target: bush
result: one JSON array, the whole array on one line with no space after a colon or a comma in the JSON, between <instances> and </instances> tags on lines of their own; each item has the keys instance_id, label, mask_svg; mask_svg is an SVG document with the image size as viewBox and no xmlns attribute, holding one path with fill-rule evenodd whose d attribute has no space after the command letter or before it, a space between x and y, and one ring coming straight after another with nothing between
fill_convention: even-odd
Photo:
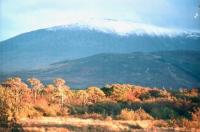
<instances>
[{"instance_id":1,"label":"bush","mask_svg":"<svg viewBox=\"0 0 200 132\"><path fill-rule=\"evenodd\" d=\"M111 96L113 90L110 88L104 87L100 89L104 92L104 94L107 96Z\"/></svg>"},{"instance_id":2,"label":"bush","mask_svg":"<svg viewBox=\"0 0 200 132\"><path fill-rule=\"evenodd\" d=\"M110 87L110 88L112 91L112 93L110 97L114 100L119 101L127 101L128 99L127 98L128 94L130 94L132 86L131 85L119 84L112 84Z\"/></svg>"},{"instance_id":3,"label":"bush","mask_svg":"<svg viewBox=\"0 0 200 132\"><path fill-rule=\"evenodd\" d=\"M0 86L0 124L5 123L7 123L10 119L11 114L11 110L9 108L9 103L11 102L6 101L7 99L7 97L11 96L9 94L4 88Z\"/></svg>"},{"instance_id":4,"label":"bush","mask_svg":"<svg viewBox=\"0 0 200 132\"><path fill-rule=\"evenodd\" d=\"M190 120L184 118L176 122L176 123L178 126L191 129L191 128L200 129L200 122L196 121Z\"/></svg>"},{"instance_id":5,"label":"bush","mask_svg":"<svg viewBox=\"0 0 200 132\"><path fill-rule=\"evenodd\" d=\"M105 116L109 116L108 115L113 117L114 116L120 114L121 109L121 105L118 103L100 103L98 104L90 105L88 108L88 112L91 113L99 113Z\"/></svg>"},{"instance_id":6,"label":"bush","mask_svg":"<svg viewBox=\"0 0 200 132\"><path fill-rule=\"evenodd\" d=\"M141 94L139 98L142 100L145 100L151 98L151 94L148 92L146 93Z\"/></svg>"},{"instance_id":7,"label":"bush","mask_svg":"<svg viewBox=\"0 0 200 132\"><path fill-rule=\"evenodd\" d=\"M150 113L154 118L163 119L173 119L177 117L178 117L178 113L173 109L169 107L164 106L162 107L156 107L151 109Z\"/></svg>"},{"instance_id":8,"label":"bush","mask_svg":"<svg viewBox=\"0 0 200 132\"><path fill-rule=\"evenodd\" d=\"M192 120L195 121L196 121L200 122L200 107L193 110L195 111L191 113L192 115Z\"/></svg>"},{"instance_id":9,"label":"bush","mask_svg":"<svg viewBox=\"0 0 200 132\"><path fill-rule=\"evenodd\" d=\"M70 114L74 115L77 114L83 114L88 113L88 106L78 106L80 105L76 106L72 105L74 106L70 106L69 108Z\"/></svg>"},{"instance_id":10,"label":"bush","mask_svg":"<svg viewBox=\"0 0 200 132\"><path fill-rule=\"evenodd\" d=\"M93 86L93 87L86 88L88 89L86 91L88 95L88 102L93 103L101 102L101 99L102 101L105 97L105 94L104 93L100 88L96 87Z\"/></svg>"},{"instance_id":11,"label":"bush","mask_svg":"<svg viewBox=\"0 0 200 132\"><path fill-rule=\"evenodd\" d=\"M139 109L135 111L130 110L126 109L124 109L120 112L122 113L118 116L119 119L128 120L151 120L154 118L151 116L142 109Z\"/></svg>"},{"instance_id":12,"label":"bush","mask_svg":"<svg viewBox=\"0 0 200 132\"><path fill-rule=\"evenodd\" d=\"M29 112L31 111L32 106L31 106L26 102L27 96L28 91L26 85L18 78L13 78L15 79L11 79L4 82L4 86L6 87L2 87L0 84L0 121L4 123L6 123L10 121L15 121L21 117L27 117Z\"/></svg>"},{"instance_id":13,"label":"bush","mask_svg":"<svg viewBox=\"0 0 200 132\"><path fill-rule=\"evenodd\" d=\"M68 115L68 109L66 108L62 108L62 110L60 106L55 104L50 104L52 105L36 105L34 106L35 110L37 110L41 115L46 116L55 116Z\"/></svg>"}]
</instances>

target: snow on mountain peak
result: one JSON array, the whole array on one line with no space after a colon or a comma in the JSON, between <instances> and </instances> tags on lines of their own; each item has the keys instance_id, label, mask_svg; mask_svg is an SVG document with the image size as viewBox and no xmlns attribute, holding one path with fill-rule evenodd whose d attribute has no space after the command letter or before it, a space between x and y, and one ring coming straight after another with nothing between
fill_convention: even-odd
<instances>
[{"instance_id":1,"label":"snow on mountain peak","mask_svg":"<svg viewBox=\"0 0 200 132\"><path fill-rule=\"evenodd\" d=\"M140 36L145 34L153 36L167 36L171 37L176 36L183 35L185 34L191 37L193 36L198 37L200 37L199 35L200 33L199 31L193 32L195 31L177 29L173 28L169 28L161 27L153 25L140 23L136 23L128 21L121 21L109 19L99 20L91 19L93 20L79 20L78 22L74 21L69 21L66 25L62 26L58 26L49 28L46 30L55 30L66 29L70 27L89 28L87 29L100 31L108 33L115 33L122 36L126 36L131 34L135 34Z\"/></svg>"}]
</instances>

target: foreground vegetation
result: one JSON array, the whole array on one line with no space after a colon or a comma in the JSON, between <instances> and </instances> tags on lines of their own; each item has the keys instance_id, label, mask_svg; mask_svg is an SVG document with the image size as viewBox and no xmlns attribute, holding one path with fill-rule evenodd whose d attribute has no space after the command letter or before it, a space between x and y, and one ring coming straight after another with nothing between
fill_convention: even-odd
<instances>
[{"instance_id":1,"label":"foreground vegetation","mask_svg":"<svg viewBox=\"0 0 200 132\"><path fill-rule=\"evenodd\" d=\"M50 121L54 121L52 125L59 121L62 125L59 128L63 131L71 130L76 131L108 131L115 126L116 129L112 129L111 131L128 131L132 129L161 128L178 128L186 130L200 130L200 91L198 88L173 90L153 88L144 87L127 84L115 84L107 85L102 88L95 87L93 86L83 90L74 90L65 84L65 80L59 78L54 80L53 84L44 85L37 78L31 78L27 80L27 84L17 77L10 78L0 84L0 126L2 130L7 128L15 130L28 130L27 123L30 128L30 126L36 124L44 125L44 120ZM51 125L52 122L46 123ZM102 126L100 128L96 126ZM79 124L79 126L75 125Z\"/></svg>"}]
</instances>

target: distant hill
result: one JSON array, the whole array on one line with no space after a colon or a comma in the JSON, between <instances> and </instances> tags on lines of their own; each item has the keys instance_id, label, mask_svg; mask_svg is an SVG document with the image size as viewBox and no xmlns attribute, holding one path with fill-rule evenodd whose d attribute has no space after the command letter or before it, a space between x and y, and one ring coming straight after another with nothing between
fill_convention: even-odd
<instances>
[{"instance_id":1,"label":"distant hill","mask_svg":"<svg viewBox=\"0 0 200 132\"><path fill-rule=\"evenodd\" d=\"M177 35L170 36L165 34L163 35L145 33L141 33L140 29L137 33L133 32L128 33L130 34L122 35L117 34L111 31L107 32L99 30L94 28L82 27L73 25L66 27L58 27L38 30L22 34L7 40L0 42L0 59L1 63L0 68L0 73L2 72L6 73L15 71L26 70L30 70L42 68L46 68L50 64L56 62L65 60L81 58L97 54L104 53L120 53L143 52L163 51L184 50L193 50L200 51L200 33L184 33ZM152 32L154 33L154 29Z\"/></svg>"},{"instance_id":2,"label":"distant hill","mask_svg":"<svg viewBox=\"0 0 200 132\"><path fill-rule=\"evenodd\" d=\"M52 64L50 67L43 69L32 71L26 71L14 73L9 75L5 75L4 78L10 76L19 75L24 78L32 77L32 76L40 78L43 82L51 82L54 78L59 77L63 77L68 83L72 88L84 88L91 85L100 86L104 86L105 84L118 83L128 83L140 85L144 86L157 87L177 88L184 87L196 87L200 86L200 51L168 51L166 52L149 52L147 53L137 52L126 54L113 53L101 54L96 55L79 59L64 61Z\"/></svg>"}]
</instances>

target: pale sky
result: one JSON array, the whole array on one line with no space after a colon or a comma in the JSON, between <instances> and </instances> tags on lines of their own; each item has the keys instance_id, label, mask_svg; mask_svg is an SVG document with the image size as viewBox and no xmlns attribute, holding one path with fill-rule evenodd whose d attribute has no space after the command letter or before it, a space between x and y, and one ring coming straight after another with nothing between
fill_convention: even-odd
<instances>
[{"instance_id":1,"label":"pale sky","mask_svg":"<svg viewBox=\"0 0 200 132\"><path fill-rule=\"evenodd\" d=\"M58 25L64 25L70 21L75 21L79 22L80 20L91 19L99 20L106 19L112 19L120 21L126 21L138 23L147 24L158 26L166 28L176 28L183 29L200 30L200 10L199 6L200 4L200 0L0 0L0 41L4 40L19 34L30 31L42 28L50 27Z\"/></svg>"}]
</instances>

